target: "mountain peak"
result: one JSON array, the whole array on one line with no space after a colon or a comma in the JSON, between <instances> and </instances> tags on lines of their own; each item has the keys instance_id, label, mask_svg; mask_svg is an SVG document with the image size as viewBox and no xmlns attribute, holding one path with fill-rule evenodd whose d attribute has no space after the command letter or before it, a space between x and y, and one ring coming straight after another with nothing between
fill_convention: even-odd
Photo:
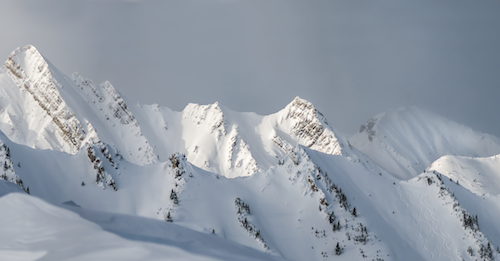
<instances>
[{"instance_id":1,"label":"mountain peak","mask_svg":"<svg viewBox=\"0 0 500 261\"><path fill-rule=\"evenodd\" d=\"M291 118L307 120L311 120L315 119L319 120L323 124L328 125L326 119L322 113L310 102L297 96L284 108L287 112L287 118Z\"/></svg>"},{"instance_id":2,"label":"mountain peak","mask_svg":"<svg viewBox=\"0 0 500 261\"><path fill-rule=\"evenodd\" d=\"M312 103L297 96L281 111L279 113L278 123L286 129L285 132L289 133L301 144L327 154L341 155L346 143L345 139L339 136L334 129L330 126L321 112L317 110Z\"/></svg>"},{"instance_id":3,"label":"mountain peak","mask_svg":"<svg viewBox=\"0 0 500 261\"><path fill-rule=\"evenodd\" d=\"M68 107L59 90L63 86L53 76L53 72L58 70L54 68L50 68L49 64L40 53L33 45L27 45L13 51L5 63L5 71L12 81L12 83L2 88L11 88L5 93L10 96L9 99L16 100L22 97L25 101L21 103L24 106L16 106L16 111L8 112L9 115L23 115L13 125L19 124L28 126L27 133L20 134L15 132L8 137L31 147L37 147L47 149L57 149L72 154L76 153L79 149L85 137L85 132L79 121ZM17 86L17 88L12 88L9 86ZM21 123L22 118L25 122ZM5 131L7 134L11 131Z\"/></svg>"},{"instance_id":4,"label":"mountain peak","mask_svg":"<svg viewBox=\"0 0 500 261\"><path fill-rule=\"evenodd\" d=\"M215 131L218 138L223 135L226 135L227 131L226 130L224 114L217 101L213 104L205 105L201 105L193 103L188 104L183 111L184 118L190 118L198 125L206 125L205 128L208 128L213 134Z\"/></svg>"},{"instance_id":5,"label":"mountain peak","mask_svg":"<svg viewBox=\"0 0 500 261\"><path fill-rule=\"evenodd\" d=\"M470 128L452 121L422 108L414 107L404 107L396 110L378 114L369 119L366 124L362 125L359 132L349 139L351 143L378 164L401 179L410 179L425 170L429 165L440 157L446 155L451 155L477 157L491 156L500 153L500 140L494 136L474 131Z\"/></svg>"},{"instance_id":6,"label":"mountain peak","mask_svg":"<svg viewBox=\"0 0 500 261\"><path fill-rule=\"evenodd\" d=\"M22 48L18 47L12 52L7 60L4 64L9 71L18 78L24 80L35 75L39 75L41 74L46 75L48 64L38 50L32 45L27 45Z\"/></svg>"}]
</instances>

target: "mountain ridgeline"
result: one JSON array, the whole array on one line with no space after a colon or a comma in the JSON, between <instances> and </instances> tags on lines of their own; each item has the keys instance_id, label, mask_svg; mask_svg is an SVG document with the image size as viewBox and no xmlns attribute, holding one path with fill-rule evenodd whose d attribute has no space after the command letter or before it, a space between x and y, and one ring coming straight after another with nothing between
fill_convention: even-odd
<instances>
[{"instance_id":1,"label":"mountain ridgeline","mask_svg":"<svg viewBox=\"0 0 500 261\"><path fill-rule=\"evenodd\" d=\"M77 73L65 75L47 60L35 47L30 45L14 50L0 69L0 160L3 170L0 174L0 221L24 220L33 225L25 226L18 222L2 223L0 230L9 232L0 238L0 257L30 260L85 260L97 256L109 260L171 259L216 260L500 260L500 199L500 139L453 122L422 109L412 107L373 116L351 139L344 138L309 101L297 97L277 113L264 116L233 111L217 103L207 105L189 104L180 112L157 105L140 105L125 98L108 81L97 85ZM21 239L20 234L38 239L38 243ZM75 237L89 243L84 249ZM48 232L58 235L49 240L45 236ZM43 231L38 227L44 227L53 232ZM111 241L97 238L116 238Z\"/></svg>"}]
</instances>

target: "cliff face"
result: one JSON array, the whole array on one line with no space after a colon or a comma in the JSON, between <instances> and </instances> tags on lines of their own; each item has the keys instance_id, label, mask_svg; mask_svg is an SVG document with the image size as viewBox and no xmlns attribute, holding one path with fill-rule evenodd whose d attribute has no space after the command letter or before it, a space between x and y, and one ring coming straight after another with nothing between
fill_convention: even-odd
<instances>
[{"instance_id":1,"label":"cliff face","mask_svg":"<svg viewBox=\"0 0 500 261\"><path fill-rule=\"evenodd\" d=\"M296 97L285 109L280 112L279 123L285 131L301 144L310 148L327 154L338 155L342 155L343 149L346 142L342 140L328 124L323 114L316 109L311 103L303 99Z\"/></svg>"}]
</instances>

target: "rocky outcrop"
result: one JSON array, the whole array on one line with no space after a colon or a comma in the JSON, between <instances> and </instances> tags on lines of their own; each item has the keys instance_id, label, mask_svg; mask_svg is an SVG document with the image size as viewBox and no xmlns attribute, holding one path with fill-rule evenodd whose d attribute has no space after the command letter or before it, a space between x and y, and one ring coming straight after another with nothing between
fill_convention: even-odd
<instances>
[{"instance_id":1,"label":"rocky outcrop","mask_svg":"<svg viewBox=\"0 0 500 261\"><path fill-rule=\"evenodd\" d=\"M342 141L337 136L327 122L323 114L316 109L311 103L303 99L296 97L292 102L285 107L280 113L281 116L278 121L279 125L300 144L321 152L334 155L341 155L344 145Z\"/></svg>"},{"instance_id":2,"label":"rocky outcrop","mask_svg":"<svg viewBox=\"0 0 500 261\"><path fill-rule=\"evenodd\" d=\"M75 154L79 150L86 135L85 131L80 122L68 107L60 94L58 88L64 88L53 76L48 64L35 47L28 45L24 47L16 49L9 57L4 65L7 73L13 81L27 97L28 102L32 101L33 107L31 104L25 105L31 107L31 113L26 116L26 120L30 125L31 130L37 132L48 132L48 136L55 136L60 144L54 144L53 149L58 149L71 154ZM25 144L29 146L33 146L36 144ZM44 121L48 117L50 121Z\"/></svg>"}]
</instances>

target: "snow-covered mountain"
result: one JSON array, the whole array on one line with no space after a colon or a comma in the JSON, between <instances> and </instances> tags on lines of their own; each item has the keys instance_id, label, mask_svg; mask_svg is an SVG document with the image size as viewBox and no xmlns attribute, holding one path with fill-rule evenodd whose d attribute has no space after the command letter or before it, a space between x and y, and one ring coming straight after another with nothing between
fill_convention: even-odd
<instances>
[{"instance_id":1,"label":"snow-covered mountain","mask_svg":"<svg viewBox=\"0 0 500 261\"><path fill-rule=\"evenodd\" d=\"M11 260L166 260L499 260L500 225L496 218L500 214L498 178L498 156L487 158L470 158L500 154L500 141L492 136L478 133L428 112L412 108L377 116L349 141L338 133L312 104L297 97L281 110L268 116L233 111L217 103L207 105L189 104L180 112L156 105L140 105L125 98L108 82L97 85L76 73L66 77L31 45L15 50L0 69L0 163L4 165L0 175L0 258Z\"/></svg>"},{"instance_id":2,"label":"snow-covered mountain","mask_svg":"<svg viewBox=\"0 0 500 261\"><path fill-rule=\"evenodd\" d=\"M500 153L500 139L491 135L477 132L471 129L425 110L414 107L409 107L390 112L379 114L368 120L366 124L362 125L359 132L350 138L350 142L357 148L372 159L376 163L399 178L409 179L421 173L433 162L442 156L449 155L476 157L492 156Z\"/></svg>"}]
</instances>

